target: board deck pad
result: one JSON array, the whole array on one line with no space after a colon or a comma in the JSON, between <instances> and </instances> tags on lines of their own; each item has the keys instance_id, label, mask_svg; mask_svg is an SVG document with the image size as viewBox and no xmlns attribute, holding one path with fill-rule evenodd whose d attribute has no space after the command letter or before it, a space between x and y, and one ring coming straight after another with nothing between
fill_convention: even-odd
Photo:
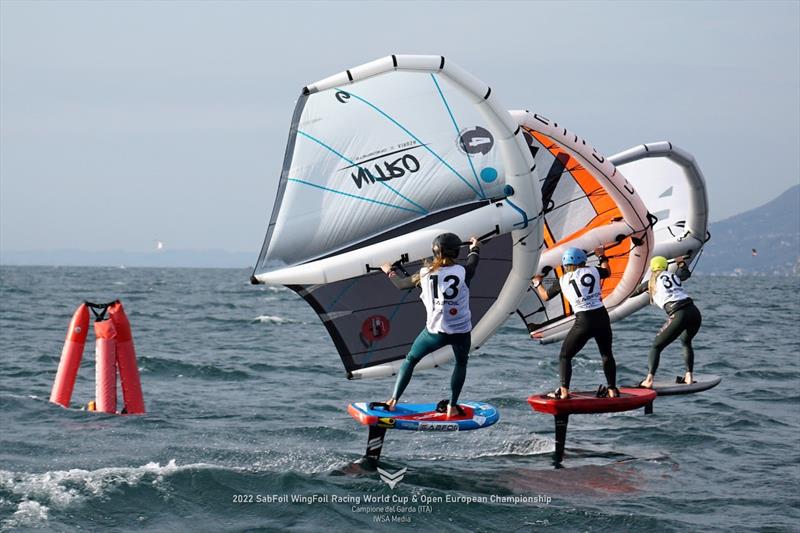
<instances>
[{"instance_id":1,"label":"board deck pad","mask_svg":"<svg viewBox=\"0 0 800 533\"><path fill-rule=\"evenodd\" d=\"M674 381L662 380L655 380L653 388L659 396L678 395L695 393L704 391L712 388L718 385L721 381L721 377L714 375L706 375L699 378L695 376L692 384L678 383Z\"/></svg>"},{"instance_id":2,"label":"board deck pad","mask_svg":"<svg viewBox=\"0 0 800 533\"><path fill-rule=\"evenodd\" d=\"M369 409L369 402L361 402L351 403L348 407L348 413L361 424L389 429L396 429L420 431L463 431L483 428L491 426L499 420L499 413L495 407L487 403L474 401L464 401L458 403L465 410L465 416L458 415L448 419L445 413L436 412L437 403L414 404L398 403L393 412L380 407Z\"/></svg>"},{"instance_id":3,"label":"board deck pad","mask_svg":"<svg viewBox=\"0 0 800 533\"><path fill-rule=\"evenodd\" d=\"M598 398L595 391L570 391L570 397L566 399L555 399L547 397L547 393L532 395L528 399L531 408L535 411L557 416L564 415L621 412L640 408L652 402L657 396L656 391L649 389L619 387L620 396L616 398Z\"/></svg>"}]
</instances>

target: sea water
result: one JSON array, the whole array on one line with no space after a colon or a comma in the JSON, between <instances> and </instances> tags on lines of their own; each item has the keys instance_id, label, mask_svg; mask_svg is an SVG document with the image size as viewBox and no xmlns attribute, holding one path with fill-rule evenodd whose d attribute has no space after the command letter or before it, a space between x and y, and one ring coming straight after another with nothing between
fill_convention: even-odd
<instances>
[{"instance_id":1,"label":"sea water","mask_svg":"<svg viewBox=\"0 0 800 533\"><path fill-rule=\"evenodd\" d=\"M794 530L800 526L800 329L800 279L777 277L693 277L685 285L703 313L703 325L695 341L697 375L722 375L722 385L700 394L656 400L654 414L645 417L642 412L571 416L563 469L553 468L553 418L530 410L526 396L556 387L558 346L530 342L521 323L512 318L470 361L462 399L486 400L500 408L501 420L489 429L459 433L387 432L381 468L398 480L392 489L379 472L357 464L365 449L367 431L345 413L348 402L387 399L394 379L349 381L323 325L305 302L284 287L249 286L247 270L2 267L0 271L0 528L69 531L219 531L268 530L321 531L396 530L473 531ZM47 402L69 319L81 300L106 301L121 298L132 324L148 415L116 416L60 408ZM635 383L645 376L648 345L666 317L653 307L613 326L619 383ZM403 399L412 402L438 401L448 395L450 367L416 373ZM591 342L574 360L573 388L595 388L604 381L598 351ZM93 337L91 333L73 397L76 407L94 398ZM683 374L680 345L676 342L663 353L659 378Z\"/></svg>"}]
</instances>

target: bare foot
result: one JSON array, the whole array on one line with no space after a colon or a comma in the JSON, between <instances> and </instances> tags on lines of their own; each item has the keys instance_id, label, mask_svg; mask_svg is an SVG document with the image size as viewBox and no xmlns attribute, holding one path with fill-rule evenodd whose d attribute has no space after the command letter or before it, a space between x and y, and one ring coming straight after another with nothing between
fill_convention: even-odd
<instances>
[{"instance_id":1,"label":"bare foot","mask_svg":"<svg viewBox=\"0 0 800 533\"><path fill-rule=\"evenodd\" d=\"M615 398L619 397L620 393L616 387L608 387L607 389L609 398Z\"/></svg>"},{"instance_id":2,"label":"bare foot","mask_svg":"<svg viewBox=\"0 0 800 533\"><path fill-rule=\"evenodd\" d=\"M639 387L641 388L645 388L652 389L654 380L654 375L652 374L648 374L646 378L640 382Z\"/></svg>"},{"instance_id":3,"label":"bare foot","mask_svg":"<svg viewBox=\"0 0 800 533\"><path fill-rule=\"evenodd\" d=\"M558 399L569 399L569 389L565 387L559 387L555 392L547 394L547 398Z\"/></svg>"},{"instance_id":4,"label":"bare foot","mask_svg":"<svg viewBox=\"0 0 800 533\"><path fill-rule=\"evenodd\" d=\"M389 411L394 411L397 403L397 399L393 398L386 402Z\"/></svg>"},{"instance_id":5,"label":"bare foot","mask_svg":"<svg viewBox=\"0 0 800 533\"><path fill-rule=\"evenodd\" d=\"M684 380L685 384L692 384L693 382L693 377L691 372L686 372L685 375Z\"/></svg>"},{"instance_id":6,"label":"bare foot","mask_svg":"<svg viewBox=\"0 0 800 533\"><path fill-rule=\"evenodd\" d=\"M456 417L459 415L456 406L455 406L448 404L446 415L448 419Z\"/></svg>"}]
</instances>

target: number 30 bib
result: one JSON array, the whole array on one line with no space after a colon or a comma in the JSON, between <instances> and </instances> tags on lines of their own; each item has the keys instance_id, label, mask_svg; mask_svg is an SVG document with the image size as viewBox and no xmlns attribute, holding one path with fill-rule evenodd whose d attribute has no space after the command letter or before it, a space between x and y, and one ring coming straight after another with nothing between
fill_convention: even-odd
<instances>
[{"instance_id":1,"label":"number 30 bib","mask_svg":"<svg viewBox=\"0 0 800 533\"><path fill-rule=\"evenodd\" d=\"M656 286L652 301L659 307L663 309L667 303L674 302L685 299L689 297L682 287L682 283L679 277L674 273L665 271L658 275L656 282Z\"/></svg>"}]
</instances>

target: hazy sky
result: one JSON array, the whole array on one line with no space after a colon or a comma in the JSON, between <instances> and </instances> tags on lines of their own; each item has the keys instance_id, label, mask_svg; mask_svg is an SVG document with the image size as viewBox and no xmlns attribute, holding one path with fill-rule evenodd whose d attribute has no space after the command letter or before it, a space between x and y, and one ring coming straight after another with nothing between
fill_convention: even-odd
<instances>
[{"instance_id":1,"label":"hazy sky","mask_svg":"<svg viewBox=\"0 0 800 533\"><path fill-rule=\"evenodd\" d=\"M42 250L59 248L153 250L157 238L173 249L220 249L258 253L271 210L295 99L303 85L390 53L443 54L489 84L508 108L526 108L557 120L608 155L644 142L669 140L694 154L707 178L712 222L762 204L800 181L800 2L372 2L21 2L0 0L0 249Z\"/></svg>"}]
</instances>

